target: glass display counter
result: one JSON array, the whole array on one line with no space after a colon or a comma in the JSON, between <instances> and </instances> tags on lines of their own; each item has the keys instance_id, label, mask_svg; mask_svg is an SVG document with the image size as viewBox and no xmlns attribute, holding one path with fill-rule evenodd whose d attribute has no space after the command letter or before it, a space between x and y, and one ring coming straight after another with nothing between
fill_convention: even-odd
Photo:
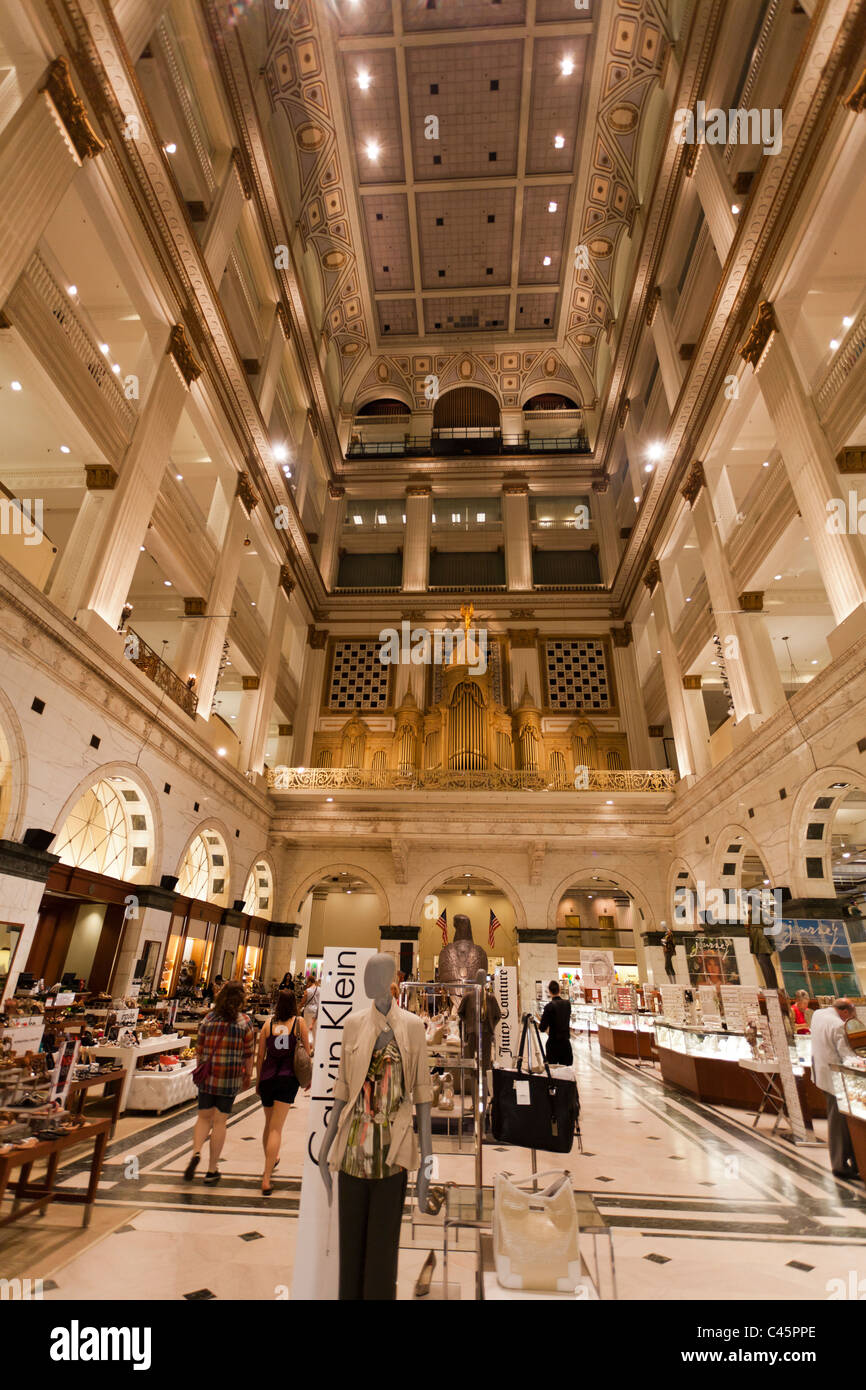
<instances>
[{"instance_id":1,"label":"glass display counter","mask_svg":"<svg viewBox=\"0 0 866 1390\"><path fill-rule=\"evenodd\" d=\"M851 1138L861 1181L866 1182L866 1060L862 1066L850 1065L831 1065L833 1088L839 1108L845 1119Z\"/></svg>"},{"instance_id":2,"label":"glass display counter","mask_svg":"<svg viewBox=\"0 0 866 1390\"><path fill-rule=\"evenodd\" d=\"M629 1013L598 1007L596 1011L599 1042L602 1049L613 1055L652 1060L654 1043L654 1015L647 1013Z\"/></svg>"},{"instance_id":3,"label":"glass display counter","mask_svg":"<svg viewBox=\"0 0 866 1390\"><path fill-rule=\"evenodd\" d=\"M573 1034L597 1032L598 1028L597 1015L597 1006L593 1004L572 1002L571 1009L570 1029Z\"/></svg>"},{"instance_id":4,"label":"glass display counter","mask_svg":"<svg viewBox=\"0 0 866 1390\"><path fill-rule=\"evenodd\" d=\"M741 1060L749 1060L754 1055L744 1032L680 1024L657 1018L655 1022L655 1037L659 1063L664 1080L689 1092L706 1103L754 1109L757 1103L756 1082L752 1074L738 1065ZM789 1047L792 1065L803 1071L797 1082L804 1110L813 1116L827 1113L823 1095L813 1084L809 1075L811 1056L810 1037L803 1035L790 1042Z\"/></svg>"}]
</instances>

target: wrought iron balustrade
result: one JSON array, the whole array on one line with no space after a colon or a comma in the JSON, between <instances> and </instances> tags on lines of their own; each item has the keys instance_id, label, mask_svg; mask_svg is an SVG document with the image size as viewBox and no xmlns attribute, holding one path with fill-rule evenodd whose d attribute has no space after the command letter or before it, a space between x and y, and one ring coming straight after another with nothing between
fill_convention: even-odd
<instances>
[{"instance_id":1,"label":"wrought iron balustrade","mask_svg":"<svg viewBox=\"0 0 866 1390\"><path fill-rule=\"evenodd\" d=\"M558 792L591 791L656 792L673 790L676 775L671 770L590 770L577 786L555 772L499 769L455 770L444 768L403 771L394 769L352 768L313 768L278 766L267 771L268 786L275 791L393 790L398 791L553 791Z\"/></svg>"},{"instance_id":2,"label":"wrought iron balustrade","mask_svg":"<svg viewBox=\"0 0 866 1390\"><path fill-rule=\"evenodd\" d=\"M373 440L357 439L350 442L346 451L346 458L458 456L467 453L495 456L518 455L534 453L553 454L561 453L586 455L592 453L588 438L582 431L568 437L533 437L528 434L514 435L502 435L498 430L454 429L435 431L429 436L406 436L399 440Z\"/></svg>"},{"instance_id":3,"label":"wrought iron balustrade","mask_svg":"<svg viewBox=\"0 0 866 1390\"><path fill-rule=\"evenodd\" d=\"M163 692L194 719L197 711L197 695L138 634L128 627L124 634L124 651L129 660L139 669Z\"/></svg>"}]
</instances>

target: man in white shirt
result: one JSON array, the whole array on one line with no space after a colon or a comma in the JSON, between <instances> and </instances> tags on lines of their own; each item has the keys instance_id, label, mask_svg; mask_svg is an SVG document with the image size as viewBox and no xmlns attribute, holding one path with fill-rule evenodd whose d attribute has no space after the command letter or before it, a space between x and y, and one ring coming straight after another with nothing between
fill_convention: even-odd
<instances>
[{"instance_id":1,"label":"man in white shirt","mask_svg":"<svg viewBox=\"0 0 866 1390\"><path fill-rule=\"evenodd\" d=\"M828 1144L833 1174L840 1178L855 1179L859 1176L852 1143L845 1116L839 1111L833 1088L831 1064L839 1064L856 1055L850 1045L846 1030L847 1021L855 1016L855 1009L848 998L835 999L834 1005L815 1011L811 1024L812 1077L816 1085L825 1092L828 1124Z\"/></svg>"}]
</instances>

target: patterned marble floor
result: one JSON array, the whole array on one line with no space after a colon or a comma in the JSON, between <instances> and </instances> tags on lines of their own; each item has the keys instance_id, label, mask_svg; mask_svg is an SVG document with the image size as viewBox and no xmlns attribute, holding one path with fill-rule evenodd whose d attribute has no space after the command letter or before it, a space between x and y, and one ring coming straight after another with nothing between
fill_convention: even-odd
<instances>
[{"instance_id":1,"label":"patterned marble floor","mask_svg":"<svg viewBox=\"0 0 866 1390\"><path fill-rule=\"evenodd\" d=\"M577 1187L590 1192L612 1227L620 1299L827 1299L832 1280L866 1279L866 1193L862 1185L832 1178L825 1145L798 1149L744 1112L706 1107L663 1085L655 1068L611 1060L592 1039L580 1039L576 1048L584 1151L543 1163L548 1168L568 1166ZM180 1180L190 1148L192 1106L153 1122L126 1117L108 1152L92 1229L85 1234L70 1220L70 1209L52 1208L40 1222L31 1218L14 1227L3 1256L4 1276L43 1277L49 1299L282 1299L291 1285L307 1115L303 1096L288 1118L274 1195L266 1201L260 1196L262 1110L252 1092L236 1102L221 1163L223 1179L215 1189ZM401 1242L399 1298L411 1298L415 1278L429 1248L442 1249L442 1227L413 1228L407 1213ZM522 1177L530 1172L528 1152L485 1144L484 1182L501 1169ZM438 1178L471 1185L474 1161L469 1153L438 1156ZM454 1255L450 1278L471 1298L474 1256L468 1251ZM63 1183L83 1185L83 1164L64 1169ZM824 1140L824 1125L816 1121L816 1138Z\"/></svg>"}]
</instances>

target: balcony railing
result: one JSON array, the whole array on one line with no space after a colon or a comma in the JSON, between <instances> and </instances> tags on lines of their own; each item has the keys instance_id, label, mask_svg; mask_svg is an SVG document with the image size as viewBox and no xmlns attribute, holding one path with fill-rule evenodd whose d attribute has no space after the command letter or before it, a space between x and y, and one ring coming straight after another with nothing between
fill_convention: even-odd
<instances>
[{"instance_id":1,"label":"balcony railing","mask_svg":"<svg viewBox=\"0 0 866 1390\"><path fill-rule=\"evenodd\" d=\"M267 771L268 786L275 791L328 791L341 790L364 791L551 791L562 792L583 791L670 792L675 784L675 774L669 770L639 770L591 771L580 779L578 786L559 775L543 771L493 769L487 770L412 769L405 772L396 769L350 768L312 768L279 766Z\"/></svg>"},{"instance_id":2,"label":"balcony railing","mask_svg":"<svg viewBox=\"0 0 866 1390\"><path fill-rule=\"evenodd\" d=\"M194 719L197 709L197 695L187 685L141 637L128 627L124 634L124 650L128 658L139 669L161 690Z\"/></svg>"},{"instance_id":3,"label":"balcony railing","mask_svg":"<svg viewBox=\"0 0 866 1390\"><path fill-rule=\"evenodd\" d=\"M503 435L499 431L479 429L435 431L429 436L406 436L401 440L353 440L347 447L346 458L458 456L469 453L490 456L522 455L529 453L554 454L591 454L591 449L587 436L581 432L567 437L535 437L528 434Z\"/></svg>"},{"instance_id":4,"label":"balcony railing","mask_svg":"<svg viewBox=\"0 0 866 1390\"><path fill-rule=\"evenodd\" d=\"M853 326L849 329L833 357L832 362L819 383L815 392L815 400L822 417L826 415L833 401L860 358L866 350L866 309Z\"/></svg>"}]
</instances>

